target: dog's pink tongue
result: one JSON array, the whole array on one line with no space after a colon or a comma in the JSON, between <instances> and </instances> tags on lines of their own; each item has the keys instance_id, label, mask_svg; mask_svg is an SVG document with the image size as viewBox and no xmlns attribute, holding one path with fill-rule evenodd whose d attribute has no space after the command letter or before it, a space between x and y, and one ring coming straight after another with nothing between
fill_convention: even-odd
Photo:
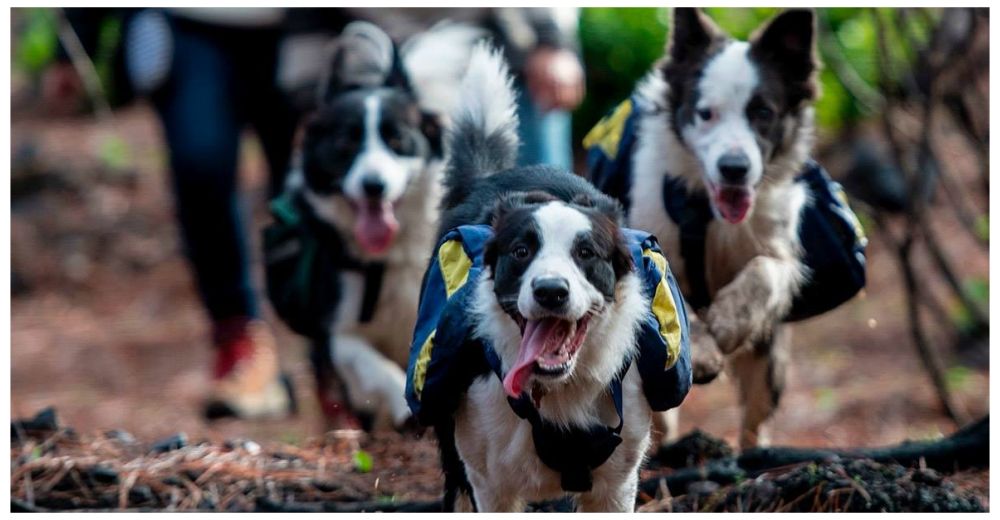
<instances>
[{"instance_id":1,"label":"dog's pink tongue","mask_svg":"<svg viewBox=\"0 0 1000 520\"><path fill-rule=\"evenodd\" d=\"M545 352L546 347L559 346L561 342L557 336L565 334L560 320L550 318L534 321L530 321L526 323L519 350L518 357L514 365L508 372L504 378L503 385L506 392L510 397L517 398L521 395L526 380L531 374L535 363Z\"/></svg>"},{"instance_id":2,"label":"dog's pink tongue","mask_svg":"<svg viewBox=\"0 0 1000 520\"><path fill-rule=\"evenodd\" d=\"M734 224L738 224L744 220L749 212L752 202L752 193L748 189L740 187L721 187L716 194L716 204L722 217L727 221Z\"/></svg>"},{"instance_id":3,"label":"dog's pink tongue","mask_svg":"<svg viewBox=\"0 0 1000 520\"><path fill-rule=\"evenodd\" d=\"M362 249L369 254L380 254L389 248L399 228L399 224L394 214L391 202L385 201L364 202L359 205L357 219L354 229L355 238Z\"/></svg>"}]
</instances>

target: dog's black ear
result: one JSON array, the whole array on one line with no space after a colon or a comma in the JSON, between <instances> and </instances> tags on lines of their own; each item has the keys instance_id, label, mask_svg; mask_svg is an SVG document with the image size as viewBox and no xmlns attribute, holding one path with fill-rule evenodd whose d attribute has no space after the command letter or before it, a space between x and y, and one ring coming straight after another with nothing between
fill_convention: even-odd
<instances>
[{"instance_id":1,"label":"dog's black ear","mask_svg":"<svg viewBox=\"0 0 1000 520\"><path fill-rule=\"evenodd\" d=\"M319 100L321 104L329 103L335 96L343 92L357 88L369 88L384 85L393 72L395 59L394 45L388 35L378 27L368 22L353 22L345 27L341 34L331 45L329 52L329 65L320 84Z\"/></svg>"},{"instance_id":2,"label":"dog's black ear","mask_svg":"<svg viewBox=\"0 0 1000 520\"><path fill-rule=\"evenodd\" d=\"M491 277L496 275L496 265L499 254L496 238L495 236L488 240L484 247L483 258L484 266L490 267Z\"/></svg>"},{"instance_id":3,"label":"dog's black ear","mask_svg":"<svg viewBox=\"0 0 1000 520\"><path fill-rule=\"evenodd\" d=\"M444 134L443 125L440 116L427 112L421 112L420 131L428 141L432 157L438 159L443 158Z\"/></svg>"},{"instance_id":4,"label":"dog's black ear","mask_svg":"<svg viewBox=\"0 0 1000 520\"><path fill-rule=\"evenodd\" d=\"M672 61L676 64L696 59L706 52L712 42L724 33L699 8L674 8L672 19L672 27L670 33L669 53Z\"/></svg>"},{"instance_id":5,"label":"dog's black ear","mask_svg":"<svg viewBox=\"0 0 1000 520\"><path fill-rule=\"evenodd\" d=\"M384 81L384 86L400 88L412 93L411 83L397 46L393 46L393 57L392 66Z\"/></svg>"},{"instance_id":6,"label":"dog's black ear","mask_svg":"<svg viewBox=\"0 0 1000 520\"><path fill-rule=\"evenodd\" d=\"M590 208L602 214L618 226L624 225L624 210L619 201L610 197L602 196L593 198L586 194L577 194L571 201L572 204L585 208Z\"/></svg>"},{"instance_id":7,"label":"dog's black ear","mask_svg":"<svg viewBox=\"0 0 1000 520\"><path fill-rule=\"evenodd\" d=\"M543 191L530 191L526 192L510 192L500 196L490 212L490 218L491 226L495 229L500 227L505 217L514 211L529 206L557 200L557 198Z\"/></svg>"},{"instance_id":8,"label":"dog's black ear","mask_svg":"<svg viewBox=\"0 0 1000 520\"><path fill-rule=\"evenodd\" d=\"M634 270L634 264L630 249L622 233L618 233L614 246L611 260L613 269L615 270L616 279L620 279L627 274Z\"/></svg>"},{"instance_id":9,"label":"dog's black ear","mask_svg":"<svg viewBox=\"0 0 1000 520\"><path fill-rule=\"evenodd\" d=\"M808 9L795 9L780 13L751 38L751 54L761 62L773 64L775 69L783 76L787 83L797 86L800 91L798 97L813 99L819 94L815 74L819 67L819 61L817 56L816 23L814 12Z\"/></svg>"}]
</instances>

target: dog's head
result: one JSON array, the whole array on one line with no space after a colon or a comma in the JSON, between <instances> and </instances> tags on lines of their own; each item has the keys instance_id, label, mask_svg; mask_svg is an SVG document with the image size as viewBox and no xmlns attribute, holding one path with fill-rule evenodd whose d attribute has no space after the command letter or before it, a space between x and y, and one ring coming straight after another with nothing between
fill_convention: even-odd
<instances>
[{"instance_id":1,"label":"dog's head","mask_svg":"<svg viewBox=\"0 0 1000 520\"><path fill-rule=\"evenodd\" d=\"M668 55L662 70L670 87L668 100L673 131L700 162L702 178L716 212L729 223L740 223L751 213L757 187L768 179L768 164L791 147L796 136L802 112L818 95L814 12L807 10L789 10L778 15L762 28L747 42L732 40L701 11L693 8L677 8L674 12Z\"/></svg>"},{"instance_id":2,"label":"dog's head","mask_svg":"<svg viewBox=\"0 0 1000 520\"><path fill-rule=\"evenodd\" d=\"M508 314L520 331L520 340L501 345L499 353L509 367L503 386L510 396L519 396L529 378L548 385L557 384L572 378L579 358L591 358L591 364L601 364L616 369L622 361L623 352L587 341L589 332L605 327L609 311L620 298L623 282L634 271L633 263L619 225L621 218L620 207L610 199L590 200L582 197L566 204L543 192L510 194L499 202L493 213L494 237L486 247L483 260L490 271L493 295L497 304L493 306ZM588 349L604 349L605 352L580 352ZM599 329L592 335L603 337ZM511 323L501 314L499 319Z\"/></svg>"},{"instance_id":3,"label":"dog's head","mask_svg":"<svg viewBox=\"0 0 1000 520\"><path fill-rule=\"evenodd\" d=\"M303 171L306 188L330 208L319 212L337 225L350 231L362 253L373 258L384 254L392 244L400 226L396 210L412 181L426 169L430 161L440 159L442 131L438 118L421 110L393 44L386 34L370 23L356 22L349 25L333 46L330 67L321 86L319 108L307 119L303 143Z\"/></svg>"}]
</instances>

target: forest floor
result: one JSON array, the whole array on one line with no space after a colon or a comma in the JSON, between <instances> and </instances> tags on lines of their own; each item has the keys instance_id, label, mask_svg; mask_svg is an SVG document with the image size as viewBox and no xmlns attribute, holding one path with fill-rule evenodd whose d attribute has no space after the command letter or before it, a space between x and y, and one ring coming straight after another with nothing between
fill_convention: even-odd
<instances>
[{"instance_id":1,"label":"forest floor","mask_svg":"<svg viewBox=\"0 0 1000 520\"><path fill-rule=\"evenodd\" d=\"M227 468L220 461L247 466L245 480L261 484L260 471L289 472L289 479L312 478L327 485L314 496L354 501L427 501L439 498L441 479L434 440L390 433L323 432L303 341L282 327L267 310L282 345L281 362L291 376L300 399L299 415L287 420L203 422L198 409L208 387L211 359L207 325L179 244L160 129L150 110L141 106L119 112L116 127L87 118L57 119L15 113L12 129L12 193L11 413L14 418L29 417L51 405L75 434L13 447L12 458L24 466L33 456L95 461L105 457L117 470L115 479L147 479L141 472L180 463L199 467L187 482L196 483L206 473ZM876 446L946 436L957 427L945 416L911 342L905 317L902 284L893 257L875 236L868 255L869 286L860 297L821 317L794 325L794 346L787 388L773 422L772 441L775 445L814 447ZM732 384L726 378L692 390L681 410L682 431L698 428L733 444L737 435L738 409ZM988 414L989 360L952 360L942 333L931 337L949 360L948 380L954 394L973 418ZM241 157L241 184L256 227L266 221L264 169L256 141L248 138ZM946 252L958 261L962 276L988 278L988 256L942 217L939 236L947 237ZM988 470L950 476L958 490L969 490L988 508ZM148 455L149 445L182 432L190 444L182 450ZM183 508L222 507L227 489L217 489L209 502L188 498ZM57 492L62 475L39 472ZM142 493L169 493L146 481ZM122 431L138 440L133 445L117 437ZM272 486L270 498L280 499L283 491ZM257 234L252 233L254 255L259 257ZM118 504L131 505L127 489ZM293 489L288 496L313 496Z\"/></svg>"}]
</instances>

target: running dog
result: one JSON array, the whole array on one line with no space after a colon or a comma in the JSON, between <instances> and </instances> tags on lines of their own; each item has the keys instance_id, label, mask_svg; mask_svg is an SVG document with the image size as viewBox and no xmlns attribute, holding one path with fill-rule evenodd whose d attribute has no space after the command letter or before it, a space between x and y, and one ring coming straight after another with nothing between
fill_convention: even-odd
<instances>
[{"instance_id":1,"label":"running dog","mask_svg":"<svg viewBox=\"0 0 1000 520\"><path fill-rule=\"evenodd\" d=\"M330 279L328 294L307 308L309 314L321 314L325 329L311 338L320 402L328 419L344 412L330 396L334 380L340 381L351 410L367 429L402 428L411 417L404 397L405 373L411 331L415 321L422 274L435 239L434 230L438 220L444 162L442 110L454 102L441 96L458 87L466 59L481 31L457 24L439 26L407 43L399 51L382 29L362 21L348 25L332 47L329 67L319 93L319 107L306 121L296 169L290 174L285 196L301 202L302 210L320 224L329 263L316 268L317 278ZM303 284L321 285L321 279L307 279ZM285 311L286 317L304 309Z\"/></svg>"},{"instance_id":2,"label":"running dog","mask_svg":"<svg viewBox=\"0 0 1000 520\"><path fill-rule=\"evenodd\" d=\"M662 341L650 312L650 299L620 225L622 215L620 205L571 172L544 166L515 167L518 145L515 95L505 62L499 53L484 45L474 50L447 138L449 153L440 236L460 226L489 227L491 236L481 255L483 270L474 281L471 274L461 308L475 341L483 342L487 362L463 364L457 368L471 374L464 388L434 394L442 400L458 395L450 432L437 427L447 482L454 482L455 468L449 468L449 450L457 449L462 477L468 477L475 506L481 511L523 511L527 503L573 494L581 511L633 511L640 466L649 443L653 401L643 394L646 377L639 360L639 330L653 321L653 338ZM675 399L658 410L678 404L691 384L685 349L675 351L666 366L661 358L652 373L670 375L678 356L685 357L679 376L665 394ZM421 361L440 338L455 331L438 329L438 340L415 338L415 393L419 395L425 372L434 369L436 361ZM681 326L676 312L667 327L678 332L673 347L681 349ZM472 374L484 364L492 365L492 373ZM444 246L440 256L455 258ZM674 302L667 287L660 294ZM455 350L467 354L471 346Z\"/></svg>"},{"instance_id":3,"label":"running dog","mask_svg":"<svg viewBox=\"0 0 1000 520\"><path fill-rule=\"evenodd\" d=\"M628 225L652 232L659 240L689 301L699 282L706 288L706 307L698 310L704 322L691 315L693 336L702 329L702 338L692 337L693 358L711 358L715 346L728 356L727 365L736 381L743 410L740 444L744 449L767 442L761 427L774 411L783 390L790 337L782 322L807 277L799 235L800 212L809 199L805 187L793 181L805 165L813 144L813 104L818 94L814 13L808 10L788 10L776 16L747 41L733 40L698 9L676 8L667 54L638 86L632 98L637 119L631 157L631 185L626 190L630 205ZM698 248L704 250L698 265L687 264L681 243L688 239L680 224L690 206L671 214L664 202L669 188L707 199L708 224ZM657 429L676 437L676 418L657 418Z\"/></svg>"}]
</instances>

